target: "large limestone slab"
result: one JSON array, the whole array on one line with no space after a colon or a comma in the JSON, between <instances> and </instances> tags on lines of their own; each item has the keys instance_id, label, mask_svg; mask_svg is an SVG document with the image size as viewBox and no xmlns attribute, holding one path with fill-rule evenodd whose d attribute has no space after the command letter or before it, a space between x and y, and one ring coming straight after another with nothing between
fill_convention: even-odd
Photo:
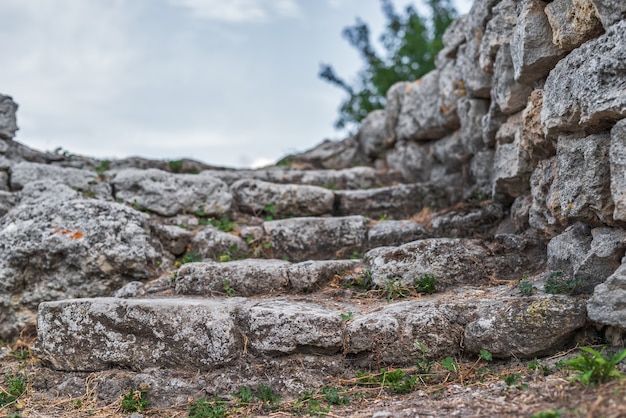
<instances>
[{"instance_id":1,"label":"large limestone slab","mask_svg":"<svg viewBox=\"0 0 626 418\"><path fill-rule=\"evenodd\" d=\"M361 216L348 216L344 217L325 218L303 217L265 222L263 226L266 239L272 251L277 258L286 257L292 261L304 261L310 259L332 259L336 257L345 258L355 251L360 251L366 241L367 233L367 219Z\"/></svg>"},{"instance_id":2,"label":"large limestone slab","mask_svg":"<svg viewBox=\"0 0 626 418\"><path fill-rule=\"evenodd\" d=\"M528 240L512 235L502 235L492 242L470 239L434 238L412 242L396 247L384 247L376 248L366 253L364 259L372 275L373 282L382 289L390 282L398 281L405 286L413 286L415 279L420 279L427 274L435 276L436 289L440 290L464 284L475 285L487 283L494 277L501 279L518 278L525 274L541 268L543 262L542 247L538 242Z\"/></svg>"},{"instance_id":3,"label":"large limestone slab","mask_svg":"<svg viewBox=\"0 0 626 418\"><path fill-rule=\"evenodd\" d=\"M572 336L575 331L585 325L587 317L584 302L576 298L559 295L523 299L513 298L482 304L477 313L477 318L466 326L464 334L464 344L467 352L478 354L482 348L492 353L494 357L501 357L532 358L552 352L563 346Z\"/></svg>"},{"instance_id":4,"label":"large limestone slab","mask_svg":"<svg viewBox=\"0 0 626 418\"><path fill-rule=\"evenodd\" d=\"M240 337L236 332L232 313L240 300L212 301L165 299L133 300L110 298L68 300L41 303L39 311L38 324L38 338L35 348L37 357L54 369L68 371L98 371L115 367L141 370L152 367L172 368L191 371L208 370L225 365L235 360L243 352Z\"/></svg>"},{"instance_id":5,"label":"large limestone slab","mask_svg":"<svg viewBox=\"0 0 626 418\"><path fill-rule=\"evenodd\" d=\"M10 186L12 190L20 190L28 183L40 180L46 180L58 182L82 191L88 191L91 187L97 183L97 174L92 171L73 168L67 168L44 164L25 162L21 162L12 166L10 170L11 174L10 181Z\"/></svg>"},{"instance_id":6,"label":"large limestone slab","mask_svg":"<svg viewBox=\"0 0 626 418\"><path fill-rule=\"evenodd\" d=\"M463 335L463 327L460 312L467 316L471 315L472 303L468 303L462 308L452 303L440 303L431 300L427 301L420 300L396 303L358 316L348 323L346 330L347 345L346 352L365 358L365 362L371 365L381 361L393 364L408 364L414 362L417 351L429 358L435 359L458 354Z\"/></svg>"},{"instance_id":7,"label":"large limestone slab","mask_svg":"<svg viewBox=\"0 0 626 418\"><path fill-rule=\"evenodd\" d=\"M0 298L0 314L4 319L0 325L0 338L6 339L20 331L23 326L34 323L34 313L39 302L76 297L106 296L129 281L144 281L158 276L162 253L160 243L150 235L149 216L123 205L91 199L77 199L67 200L61 195L48 193L45 200L16 206L0 221L0 283L4 291Z\"/></svg>"},{"instance_id":8,"label":"large limestone slab","mask_svg":"<svg viewBox=\"0 0 626 418\"><path fill-rule=\"evenodd\" d=\"M317 216L332 213L335 197L333 191L317 186L286 184L277 184L256 180L249 180L245 179L236 182L231 187L235 205L241 211L258 216L270 214L276 217L307 216Z\"/></svg>"},{"instance_id":9,"label":"large limestone slab","mask_svg":"<svg viewBox=\"0 0 626 418\"><path fill-rule=\"evenodd\" d=\"M585 43L558 62L547 78L544 89L544 99L541 115L542 124L546 135L551 137L563 132L572 132L584 129L588 131L594 130L598 131L611 126L618 120L626 117L626 20L613 25L604 35Z\"/></svg>"},{"instance_id":10,"label":"large limestone slab","mask_svg":"<svg viewBox=\"0 0 626 418\"><path fill-rule=\"evenodd\" d=\"M321 306L307 303L276 300L266 301L250 302L240 307L237 314L244 333L248 339L248 349L257 353L270 354L285 354L297 352L329 354L341 352L343 344L343 322L341 316L341 311L325 308Z\"/></svg>"},{"instance_id":11,"label":"large limestone slab","mask_svg":"<svg viewBox=\"0 0 626 418\"><path fill-rule=\"evenodd\" d=\"M209 216L223 214L230 209L232 196L225 183L218 179L208 176L201 176L190 174L174 174L155 169L142 170L132 169L119 171L111 181L115 189L115 197L141 210L147 210L163 216L172 216L183 213L194 213L200 211Z\"/></svg>"}]
</instances>

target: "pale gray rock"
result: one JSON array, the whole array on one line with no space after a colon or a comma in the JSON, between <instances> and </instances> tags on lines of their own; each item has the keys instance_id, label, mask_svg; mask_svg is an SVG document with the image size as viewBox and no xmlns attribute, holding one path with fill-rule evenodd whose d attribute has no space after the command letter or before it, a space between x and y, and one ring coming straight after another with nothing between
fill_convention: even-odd
<instances>
[{"instance_id":1,"label":"pale gray rock","mask_svg":"<svg viewBox=\"0 0 626 418\"><path fill-rule=\"evenodd\" d=\"M271 249L277 258L286 257L292 261L304 261L310 259L322 259L345 258L355 251L359 251L366 242L367 232L367 219L361 216L349 216L345 217L325 218L309 217L270 221L263 224L266 238L271 244Z\"/></svg>"},{"instance_id":2,"label":"pale gray rock","mask_svg":"<svg viewBox=\"0 0 626 418\"><path fill-rule=\"evenodd\" d=\"M245 241L236 235L224 232L212 226L207 225L198 231L192 239L188 247L190 252L201 259L210 259L217 260L222 256L226 255L230 258L235 258L243 256L248 252L248 247Z\"/></svg>"},{"instance_id":3,"label":"pale gray rock","mask_svg":"<svg viewBox=\"0 0 626 418\"><path fill-rule=\"evenodd\" d=\"M384 246L397 245L422 239L431 236L424 226L409 220L401 220L397 221L389 220L384 220L376 223L368 229L368 247L373 248Z\"/></svg>"},{"instance_id":4,"label":"pale gray rock","mask_svg":"<svg viewBox=\"0 0 626 418\"><path fill-rule=\"evenodd\" d=\"M0 94L0 139L7 140L13 139L17 130L18 130L16 118L16 113L19 106L13 101L12 97Z\"/></svg>"},{"instance_id":5,"label":"pale gray rock","mask_svg":"<svg viewBox=\"0 0 626 418\"><path fill-rule=\"evenodd\" d=\"M482 99L476 99L464 97L458 100L458 113L460 120L460 133L464 146L469 154L474 155L478 152L483 150L485 147L482 137L482 119L487 114L489 107L489 101Z\"/></svg>"},{"instance_id":6,"label":"pale gray rock","mask_svg":"<svg viewBox=\"0 0 626 418\"><path fill-rule=\"evenodd\" d=\"M83 170L72 168L66 168L45 164L25 162L21 162L12 166L10 170L11 173L10 184L11 189L15 191L20 190L28 183L39 180L49 180L64 184L77 190L86 191L90 190L98 181L96 173L88 170Z\"/></svg>"},{"instance_id":7,"label":"pale gray rock","mask_svg":"<svg viewBox=\"0 0 626 418\"><path fill-rule=\"evenodd\" d=\"M411 141L404 141L396 143L393 149L386 153L385 158L388 167L401 173L404 178L409 182L424 182L430 180L433 162L432 153L432 146L429 144L422 144Z\"/></svg>"},{"instance_id":8,"label":"pale gray rock","mask_svg":"<svg viewBox=\"0 0 626 418\"><path fill-rule=\"evenodd\" d=\"M234 203L238 210L258 216L270 215L278 218L296 216L317 216L332 213L335 199L334 193L327 189L317 186L286 184L287 185L270 183L258 180L244 180L236 181L231 187Z\"/></svg>"},{"instance_id":9,"label":"pale gray rock","mask_svg":"<svg viewBox=\"0 0 626 418\"><path fill-rule=\"evenodd\" d=\"M528 84L545 77L566 52L552 42L553 33L544 10L547 3L541 0L523 0L519 7L517 21L511 41L511 55L515 73L514 77L516 81Z\"/></svg>"},{"instance_id":10,"label":"pale gray rock","mask_svg":"<svg viewBox=\"0 0 626 418\"><path fill-rule=\"evenodd\" d=\"M19 198L20 204L25 205L47 204L52 201L64 201L78 199L82 197L80 192L65 184L53 180L44 179L30 182L29 182L16 194Z\"/></svg>"},{"instance_id":11,"label":"pale gray rock","mask_svg":"<svg viewBox=\"0 0 626 418\"><path fill-rule=\"evenodd\" d=\"M299 293L315 291L321 288L332 280L337 275L341 275L362 265L362 261L355 259L353 260L312 260L291 264L288 268L288 272L289 282L292 290Z\"/></svg>"},{"instance_id":12,"label":"pale gray rock","mask_svg":"<svg viewBox=\"0 0 626 418\"><path fill-rule=\"evenodd\" d=\"M492 199L493 168L494 156L495 152L492 150L484 150L486 151L481 151L475 154L470 163L470 172L475 186L473 190L474 196L487 199Z\"/></svg>"},{"instance_id":13,"label":"pale gray rock","mask_svg":"<svg viewBox=\"0 0 626 418\"><path fill-rule=\"evenodd\" d=\"M492 87L492 76L481 69L479 65L480 41L482 34L482 30L475 29L472 34L468 34L467 38L467 42L459 47L455 62L440 68L447 69L454 68L455 74L453 90L460 97L467 95L474 98L481 98L488 99L490 96L490 91Z\"/></svg>"},{"instance_id":14,"label":"pale gray rock","mask_svg":"<svg viewBox=\"0 0 626 418\"><path fill-rule=\"evenodd\" d=\"M336 209L336 214L343 216L350 215L361 215L376 218L386 217L395 219L409 217L420 211L425 207L438 208L445 207L450 203L445 191L437 185L429 183L418 183L414 184L405 184L374 189L363 190L341 191L334 192L337 198Z\"/></svg>"},{"instance_id":15,"label":"pale gray rock","mask_svg":"<svg viewBox=\"0 0 626 418\"><path fill-rule=\"evenodd\" d=\"M532 203L529 212L529 226L547 238L551 238L560 233L568 225L568 221L560 212L560 205L557 191L555 189L556 180L558 176L559 169L556 157L553 157L546 160L539 161L530 179L530 186L532 199Z\"/></svg>"},{"instance_id":16,"label":"pale gray rock","mask_svg":"<svg viewBox=\"0 0 626 418\"><path fill-rule=\"evenodd\" d=\"M475 207L463 207L455 208L433 217L431 224L432 237L454 237L458 238L465 237L472 238L489 236L491 233L504 218L505 214L503 206L496 203L486 202Z\"/></svg>"},{"instance_id":17,"label":"pale gray rock","mask_svg":"<svg viewBox=\"0 0 626 418\"><path fill-rule=\"evenodd\" d=\"M585 42L598 36L604 32L602 25L597 16L592 0L556 0L547 4L545 11L553 33L553 44L565 51L570 51Z\"/></svg>"},{"instance_id":18,"label":"pale gray rock","mask_svg":"<svg viewBox=\"0 0 626 418\"><path fill-rule=\"evenodd\" d=\"M450 61L454 59L457 55L458 48L466 41L467 33L470 30L469 25L469 15L463 15L456 19L447 27L442 36L443 48L437 55L435 62L436 68L442 68Z\"/></svg>"},{"instance_id":19,"label":"pale gray rock","mask_svg":"<svg viewBox=\"0 0 626 418\"><path fill-rule=\"evenodd\" d=\"M128 283L121 288L116 291L113 295L113 297L118 298L122 298L126 299L131 298L136 298L145 294L145 283L138 281L133 281Z\"/></svg>"},{"instance_id":20,"label":"pale gray rock","mask_svg":"<svg viewBox=\"0 0 626 418\"><path fill-rule=\"evenodd\" d=\"M308 303L276 300L271 301L251 301L239 307L237 314L238 320L248 340L247 348L252 352L266 354L285 354L299 352L325 354L341 352L343 340L343 322L339 311Z\"/></svg>"},{"instance_id":21,"label":"pale gray rock","mask_svg":"<svg viewBox=\"0 0 626 418\"><path fill-rule=\"evenodd\" d=\"M626 251L626 230L603 227L591 229L586 224L578 223L569 228L561 234L551 240L548 245L548 268L553 271L560 271L577 282L576 293L591 293L596 285L604 282L620 266L622 257Z\"/></svg>"},{"instance_id":22,"label":"pale gray rock","mask_svg":"<svg viewBox=\"0 0 626 418\"><path fill-rule=\"evenodd\" d=\"M515 68L513 64L511 53L511 47L507 44L503 44L498 50L496 57L494 68L494 76L492 94L492 98L497 104L501 112L507 115L515 113L526 107L528 97L532 91L532 87L526 84L523 84L515 80L514 75Z\"/></svg>"},{"instance_id":23,"label":"pale gray rock","mask_svg":"<svg viewBox=\"0 0 626 418\"><path fill-rule=\"evenodd\" d=\"M439 164L446 174L458 173L462 173L471 159L472 155L470 147L465 138L461 135L461 130L457 130L451 134L444 137L434 142L432 146L432 154L434 161Z\"/></svg>"},{"instance_id":24,"label":"pale gray rock","mask_svg":"<svg viewBox=\"0 0 626 418\"><path fill-rule=\"evenodd\" d=\"M477 319L466 326L463 340L466 352L477 354L483 349L489 351L495 358L532 358L550 353L564 346L572 337L575 331L581 328L585 325L587 317L584 302L578 299L561 295L519 299L498 300L490 304L485 304L478 309Z\"/></svg>"},{"instance_id":25,"label":"pale gray rock","mask_svg":"<svg viewBox=\"0 0 626 418\"><path fill-rule=\"evenodd\" d=\"M624 303L626 299L626 261L624 258L621 264L617 270L603 283L597 285L592 296L587 303L588 316L590 320L600 324L617 327L622 330L626 330L626 307Z\"/></svg>"},{"instance_id":26,"label":"pale gray rock","mask_svg":"<svg viewBox=\"0 0 626 418\"><path fill-rule=\"evenodd\" d=\"M476 285L490 275L485 271L484 260L488 256L485 248L481 246L477 240L463 240L447 238L438 238L416 241L396 247L382 247L371 250L365 254L365 262L371 272L373 283L382 288L389 282L398 280L404 285L412 285L415 278L419 278L427 274L435 276L437 289L442 290L457 284Z\"/></svg>"},{"instance_id":27,"label":"pale gray rock","mask_svg":"<svg viewBox=\"0 0 626 418\"><path fill-rule=\"evenodd\" d=\"M162 252L160 244L150 236L147 216L122 205L95 200L57 200L52 194L47 201L18 205L2 218L0 225L0 282L4 291L0 299L0 313L5 319L0 327L0 338L7 339L19 332L25 324L31 324L38 304L43 301L108 295L129 281L144 281L158 276Z\"/></svg>"},{"instance_id":28,"label":"pale gray rock","mask_svg":"<svg viewBox=\"0 0 626 418\"><path fill-rule=\"evenodd\" d=\"M387 136L386 118L386 114L385 110L375 110L369 114L361 123L356 138L361 151L367 157L372 159L381 157L384 153Z\"/></svg>"},{"instance_id":29,"label":"pale gray rock","mask_svg":"<svg viewBox=\"0 0 626 418\"><path fill-rule=\"evenodd\" d=\"M613 217L616 220L626 221L626 119L623 119L615 124L611 131L610 158L610 183L612 199L615 205Z\"/></svg>"},{"instance_id":30,"label":"pale gray rock","mask_svg":"<svg viewBox=\"0 0 626 418\"><path fill-rule=\"evenodd\" d=\"M367 163L367 158L361 154L356 138L352 136L340 141L324 140L322 143L309 150L299 154L291 155L285 157L276 164L280 165L286 165L306 169L344 169Z\"/></svg>"},{"instance_id":31,"label":"pale gray rock","mask_svg":"<svg viewBox=\"0 0 626 418\"><path fill-rule=\"evenodd\" d=\"M7 191L0 191L0 217L4 216L8 211L16 205L19 200L15 194Z\"/></svg>"},{"instance_id":32,"label":"pale gray rock","mask_svg":"<svg viewBox=\"0 0 626 418\"><path fill-rule=\"evenodd\" d=\"M186 250L193 237L193 232L175 225L167 225L151 224L152 230L159 239L166 250L176 256L182 255Z\"/></svg>"},{"instance_id":33,"label":"pale gray rock","mask_svg":"<svg viewBox=\"0 0 626 418\"><path fill-rule=\"evenodd\" d=\"M580 130L601 132L605 128L610 127L618 120L626 117L626 54L626 19L610 27L604 35L585 43L558 62L547 78L544 88L543 106L541 112L541 120L546 136L553 137L559 133L575 132Z\"/></svg>"},{"instance_id":34,"label":"pale gray rock","mask_svg":"<svg viewBox=\"0 0 626 418\"><path fill-rule=\"evenodd\" d=\"M456 110L456 102L459 96L458 87L458 78L456 81L457 85L455 89L454 73L450 74L449 65L445 69L431 71L420 79L412 83L406 83L401 85L404 89L396 125L391 125L394 115L388 115L388 126L395 126L395 132L397 140L421 140L438 139L459 127L459 120Z\"/></svg>"},{"instance_id":35,"label":"pale gray rock","mask_svg":"<svg viewBox=\"0 0 626 418\"><path fill-rule=\"evenodd\" d=\"M484 144L489 148L494 148L496 143L496 134L502 124L506 122L507 118L507 115L503 114L500 110L496 100L491 100L487 114L482 118L482 135Z\"/></svg>"},{"instance_id":36,"label":"pale gray rock","mask_svg":"<svg viewBox=\"0 0 626 418\"><path fill-rule=\"evenodd\" d=\"M605 29L607 29L614 24L624 20L626 17L626 4L621 0L591 0L595 8L596 13Z\"/></svg>"},{"instance_id":37,"label":"pale gray rock","mask_svg":"<svg viewBox=\"0 0 626 418\"><path fill-rule=\"evenodd\" d=\"M180 295L229 296L226 292L226 288L230 288L238 296L248 296L262 294L268 294L286 291L289 285L288 269L291 263L281 260L247 259L220 263L213 262L197 263L188 263L179 268L175 281L175 292Z\"/></svg>"},{"instance_id":38,"label":"pale gray rock","mask_svg":"<svg viewBox=\"0 0 626 418\"><path fill-rule=\"evenodd\" d=\"M36 355L48 366L58 370L73 371L91 371L104 370L114 367L141 370L152 367L174 368L191 371L208 370L231 363L242 353L242 345L233 320L233 311L240 300L226 300L154 299L136 300L112 298L68 300L42 303L39 310L38 323L38 339L35 348Z\"/></svg>"},{"instance_id":39,"label":"pale gray rock","mask_svg":"<svg viewBox=\"0 0 626 418\"><path fill-rule=\"evenodd\" d=\"M516 6L513 0L498 1L491 11L492 16L487 23L482 38L479 50L479 64L481 69L488 74L493 74L495 61L498 50L502 45L510 43L512 37L512 33L517 21Z\"/></svg>"},{"instance_id":40,"label":"pale gray rock","mask_svg":"<svg viewBox=\"0 0 626 418\"><path fill-rule=\"evenodd\" d=\"M500 144L497 146L494 158L493 177L493 187L492 191L494 200L500 203L510 204L518 196L525 194L529 188L529 179L532 173L533 168L531 164L527 153L520 147L519 136L513 143L507 144Z\"/></svg>"},{"instance_id":41,"label":"pale gray rock","mask_svg":"<svg viewBox=\"0 0 626 418\"><path fill-rule=\"evenodd\" d=\"M458 307L453 304L439 303L432 301L410 301L391 304L381 309L358 316L348 324L346 331L348 344L346 351L361 356L368 355L369 365L376 364L376 361L382 361L386 363L401 364L413 363L417 352L430 359L436 359L457 354L463 337L463 327L459 320ZM425 349L420 353L417 343ZM466 304L465 310L471 309L470 304Z\"/></svg>"},{"instance_id":42,"label":"pale gray rock","mask_svg":"<svg viewBox=\"0 0 626 418\"><path fill-rule=\"evenodd\" d=\"M532 197L531 193L526 195L517 197L513 203L511 207L511 220L517 232L526 231L530 227L529 222L529 213L531 208L532 202Z\"/></svg>"},{"instance_id":43,"label":"pale gray rock","mask_svg":"<svg viewBox=\"0 0 626 418\"><path fill-rule=\"evenodd\" d=\"M557 151L558 173L554 187L558 197L562 216L575 221L582 221L592 224L612 224L613 220L614 203L611 195L610 164L609 159L610 135L592 135L584 138L559 137Z\"/></svg>"},{"instance_id":44,"label":"pale gray rock","mask_svg":"<svg viewBox=\"0 0 626 418\"><path fill-rule=\"evenodd\" d=\"M207 176L201 176L190 174L174 174L155 169L142 170L134 169L119 171L111 181L115 189L115 197L141 210L147 210L163 216L172 216L183 213L193 213L200 212L208 216L225 214L231 207L232 196L225 183L218 179Z\"/></svg>"},{"instance_id":45,"label":"pale gray rock","mask_svg":"<svg viewBox=\"0 0 626 418\"><path fill-rule=\"evenodd\" d=\"M521 112L519 112L512 115L508 116L506 122L501 125L496 134L496 140L498 144L509 144L514 142L519 136L522 127Z\"/></svg>"}]
</instances>

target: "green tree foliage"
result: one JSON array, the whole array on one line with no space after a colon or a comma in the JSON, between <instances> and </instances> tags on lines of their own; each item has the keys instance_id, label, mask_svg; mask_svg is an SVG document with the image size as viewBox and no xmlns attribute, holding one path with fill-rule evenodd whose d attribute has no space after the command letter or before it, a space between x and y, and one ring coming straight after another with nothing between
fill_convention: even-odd
<instances>
[{"instance_id":1,"label":"green tree foliage","mask_svg":"<svg viewBox=\"0 0 626 418\"><path fill-rule=\"evenodd\" d=\"M442 37L444 31L457 15L450 0L424 0L431 11L431 15L428 19L420 15L412 4L407 6L403 15L396 13L391 0L381 0L382 10L388 22L380 40L385 52L383 57L379 56L370 39L370 31L366 23L357 18L355 25L344 28L342 35L360 54L365 66L358 74L356 81L351 85L338 76L331 65L322 63L318 77L342 89L348 94L348 98L342 103L339 110L340 114L335 126L340 129L353 126L362 120L372 111L384 107L386 92L397 81L417 80L435 67L434 63L437 52L443 48Z\"/></svg>"}]
</instances>

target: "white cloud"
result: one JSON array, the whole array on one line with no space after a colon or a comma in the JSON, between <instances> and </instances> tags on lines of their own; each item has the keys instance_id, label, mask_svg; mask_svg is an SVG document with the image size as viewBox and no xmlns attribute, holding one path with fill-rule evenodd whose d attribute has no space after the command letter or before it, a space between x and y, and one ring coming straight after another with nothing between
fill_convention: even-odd
<instances>
[{"instance_id":1,"label":"white cloud","mask_svg":"<svg viewBox=\"0 0 626 418\"><path fill-rule=\"evenodd\" d=\"M295 0L184 0L170 0L171 4L182 6L190 10L194 17L203 19L233 23L256 22L261 22L266 21L275 16L282 17L296 17L300 15L300 10L298 5Z\"/></svg>"}]
</instances>

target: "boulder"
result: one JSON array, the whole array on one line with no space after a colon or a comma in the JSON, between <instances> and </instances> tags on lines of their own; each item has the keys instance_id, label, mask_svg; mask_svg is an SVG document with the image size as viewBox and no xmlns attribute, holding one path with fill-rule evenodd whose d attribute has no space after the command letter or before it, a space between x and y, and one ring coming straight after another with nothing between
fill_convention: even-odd
<instances>
[{"instance_id":1,"label":"boulder","mask_svg":"<svg viewBox=\"0 0 626 418\"><path fill-rule=\"evenodd\" d=\"M492 94L492 99L498 106L501 112L508 115L518 112L526 106L528 97L532 91L532 87L526 84L522 84L514 79L514 67L511 55L511 47L507 44L503 44L498 50L496 57L494 68L494 76Z\"/></svg>"},{"instance_id":2,"label":"boulder","mask_svg":"<svg viewBox=\"0 0 626 418\"><path fill-rule=\"evenodd\" d=\"M528 154L533 167L540 161L552 157L556 152L556 141L549 139L545 137L541 123L540 115L543 102L543 89L536 89L531 93L526 106L521 115L520 147Z\"/></svg>"},{"instance_id":3,"label":"boulder","mask_svg":"<svg viewBox=\"0 0 626 418\"><path fill-rule=\"evenodd\" d=\"M229 211L231 206L232 196L225 183L218 179L207 176L201 176L190 174L174 174L155 169L142 170L134 169L128 169L118 172L111 182L115 189L115 198L131 205L139 210L147 210L163 216L172 216L183 213L195 213L200 212L204 215L209 216L221 215Z\"/></svg>"},{"instance_id":4,"label":"boulder","mask_svg":"<svg viewBox=\"0 0 626 418\"><path fill-rule=\"evenodd\" d=\"M244 179L236 182L231 186L231 190L235 204L238 210L258 216L269 215L278 218L296 216L316 216L332 213L335 199L334 193L327 189L317 186L286 184L287 185L270 183L259 180Z\"/></svg>"},{"instance_id":5,"label":"boulder","mask_svg":"<svg viewBox=\"0 0 626 418\"><path fill-rule=\"evenodd\" d=\"M200 229L191 240L187 248L192 256L198 259L208 259L219 260L221 256L227 256L227 258L236 258L246 255L248 251L248 247L245 241L236 235L224 232L215 227L207 225Z\"/></svg>"},{"instance_id":6,"label":"boulder","mask_svg":"<svg viewBox=\"0 0 626 418\"><path fill-rule=\"evenodd\" d=\"M506 204L511 204L515 198L526 193L529 188L529 179L532 173L532 167L528 154L524 151L520 145L520 139L518 135L516 139L513 143L507 144L499 144L496 149L493 168L493 183L492 191L494 201Z\"/></svg>"},{"instance_id":7,"label":"boulder","mask_svg":"<svg viewBox=\"0 0 626 418\"><path fill-rule=\"evenodd\" d=\"M0 327L0 338L7 339L17 334L24 326L33 324L35 312L40 302L69 298L91 297L108 295L130 281L143 281L157 277L162 257L161 245L151 236L148 224L148 216L125 206L109 202L79 199L65 200L63 196L47 195L47 200L18 205L0 220L0 279L4 292L0 299L0 315L5 318Z\"/></svg>"},{"instance_id":8,"label":"boulder","mask_svg":"<svg viewBox=\"0 0 626 418\"><path fill-rule=\"evenodd\" d=\"M397 221L389 220L385 220L376 223L369 228L367 239L369 248L374 248L384 246L396 245L427 238L430 234L423 225L409 220L401 220Z\"/></svg>"},{"instance_id":9,"label":"boulder","mask_svg":"<svg viewBox=\"0 0 626 418\"><path fill-rule=\"evenodd\" d=\"M546 160L539 161L530 178L530 186L532 199L532 203L529 212L529 226L547 238L552 238L563 230L568 225L568 220L561 214L558 193L555 189L556 180L558 176L559 169L556 157L553 157Z\"/></svg>"},{"instance_id":10,"label":"boulder","mask_svg":"<svg viewBox=\"0 0 626 418\"><path fill-rule=\"evenodd\" d=\"M240 300L224 300L158 299L135 300L111 298L98 298L45 302L40 305L38 321L38 338L35 348L36 355L45 364L57 370L86 372L104 370L114 367L136 370L158 367L191 371L208 370L233 362L242 353L242 344L239 335L236 331L233 312Z\"/></svg>"},{"instance_id":11,"label":"boulder","mask_svg":"<svg viewBox=\"0 0 626 418\"><path fill-rule=\"evenodd\" d=\"M516 27L513 32L511 43L511 55L515 74L514 79L521 83L530 84L534 81L545 77L566 52L552 42L553 35L552 30L544 10L548 4L541 0L523 0L519 8Z\"/></svg>"},{"instance_id":12,"label":"boulder","mask_svg":"<svg viewBox=\"0 0 626 418\"><path fill-rule=\"evenodd\" d=\"M186 250L193 237L193 232L175 225L167 225L151 224L152 230L162 243L164 249L176 256L181 256Z\"/></svg>"},{"instance_id":13,"label":"boulder","mask_svg":"<svg viewBox=\"0 0 626 418\"><path fill-rule=\"evenodd\" d=\"M490 236L493 231L504 218L505 212L502 205L486 201L481 204L474 206L462 206L454 208L437 215L432 218L431 225L432 235L435 237L465 237L469 238L486 237Z\"/></svg>"},{"instance_id":14,"label":"boulder","mask_svg":"<svg viewBox=\"0 0 626 418\"><path fill-rule=\"evenodd\" d=\"M479 64L482 71L490 74L494 74L494 65L498 50L502 45L510 43L512 36L513 30L517 22L516 5L513 0L504 0L497 3L491 11L491 19L487 22L479 49Z\"/></svg>"},{"instance_id":15,"label":"boulder","mask_svg":"<svg viewBox=\"0 0 626 418\"><path fill-rule=\"evenodd\" d=\"M387 166L397 171L409 182L424 182L430 180L433 163L432 156L432 146L428 144L417 143L412 141L397 142L394 148L387 152L385 156Z\"/></svg>"},{"instance_id":16,"label":"boulder","mask_svg":"<svg viewBox=\"0 0 626 418\"><path fill-rule=\"evenodd\" d=\"M618 120L626 117L626 35L626 19L610 27L604 35L585 43L558 62L547 78L544 88L544 97L541 115L541 122L546 136L555 138L558 134L584 130L589 133L593 131L600 132L611 126Z\"/></svg>"},{"instance_id":17,"label":"boulder","mask_svg":"<svg viewBox=\"0 0 626 418\"><path fill-rule=\"evenodd\" d=\"M494 357L506 358L510 357L523 358L531 358L554 352L569 342L576 330L582 328L586 322L586 311L584 302L578 299L561 295L554 295L522 299L514 298L499 300L489 304L485 304L478 309L477 318L465 327L463 342L467 352L477 354L483 349L489 351Z\"/></svg>"},{"instance_id":18,"label":"boulder","mask_svg":"<svg viewBox=\"0 0 626 418\"><path fill-rule=\"evenodd\" d=\"M344 258L355 252L360 252L366 242L367 232L367 219L361 216L349 216L345 217L321 218L307 217L270 221L263 224L266 239L274 256L278 258L285 257L292 261L304 261L310 259L323 259Z\"/></svg>"},{"instance_id":19,"label":"boulder","mask_svg":"<svg viewBox=\"0 0 626 418\"><path fill-rule=\"evenodd\" d=\"M18 129L16 119L16 113L19 106L13 101L12 97L0 94L0 139L7 140L11 140L14 138L15 134Z\"/></svg>"},{"instance_id":20,"label":"boulder","mask_svg":"<svg viewBox=\"0 0 626 418\"><path fill-rule=\"evenodd\" d=\"M583 43L600 35L604 32L602 25L596 14L592 0L555 0L547 5L545 9L546 14L553 33L553 44L565 51L570 51L578 47Z\"/></svg>"},{"instance_id":21,"label":"boulder","mask_svg":"<svg viewBox=\"0 0 626 418\"><path fill-rule=\"evenodd\" d=\"M301 168L302 169L331 169L335 170L344 169L367 163L367 159L360 151L356 138L352 136L340 141L323 140L323 142L311 149L301 153L293 155L289 155L277 162L277 165L283 165Z\"/></svg>"},{"instance_id":22,"label":"boulder","mask_svg":"<svg viewBox=\"0 0 626 418\"><path fill-rule=\"evenodd\" d=\"M464 97L458 100L458 108L457 112L460 119L460 137L468 155L473 155L485 149L485 145L482 138L482 119L487 114L489 107L489 101L482 99L477 99Z\"/></svg>"}]
</instances>

